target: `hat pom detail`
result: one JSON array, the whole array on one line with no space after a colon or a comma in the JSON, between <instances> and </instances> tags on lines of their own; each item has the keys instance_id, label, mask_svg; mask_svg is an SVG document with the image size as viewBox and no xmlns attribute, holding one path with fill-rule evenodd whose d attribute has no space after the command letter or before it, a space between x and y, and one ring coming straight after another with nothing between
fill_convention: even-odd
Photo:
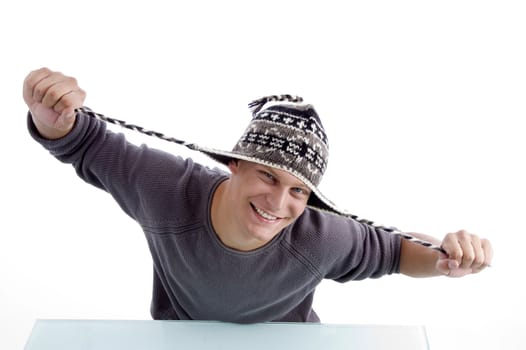
<instances>
[{"instance_id":1,"label":"hat pom detail","mask_svg":"<svg viewBox=\"0 0 526 350\"><path fill-rule=\"evenodd\" d=\"M281 95L272 95L263 97L259 99L255 100L248 104L249 109L254 117L263 107L267 103L273 101L281 101L285 102L286 101L296 103L300 103L304 101L302 97L286 94Z\"/></svg>"}]
</instances>

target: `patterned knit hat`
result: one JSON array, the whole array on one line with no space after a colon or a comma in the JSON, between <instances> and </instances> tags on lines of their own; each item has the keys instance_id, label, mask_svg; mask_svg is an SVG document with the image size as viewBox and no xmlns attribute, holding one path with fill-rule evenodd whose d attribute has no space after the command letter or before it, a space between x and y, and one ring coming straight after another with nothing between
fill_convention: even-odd
<instances>
[{"instance_id":1,"label":"patterned knit hat","mask_svg":"<svg viewBox=\"0 0 526 350\"><path fill-rule=\"evenodd\" d=\"M249 104L253 116L245 132L230 152L206 148L198 146L198 150L226 165L233 159L239 159L253 162L289 172L308 186L312 192L307 204L312 207L345 215L344 211L340 210L319 191L318 186L326 169L328 160L328 140L319 116L312 105L303 103L302 97L287 95L271 95L254 101Z\"/></svg>"}]
</instances>

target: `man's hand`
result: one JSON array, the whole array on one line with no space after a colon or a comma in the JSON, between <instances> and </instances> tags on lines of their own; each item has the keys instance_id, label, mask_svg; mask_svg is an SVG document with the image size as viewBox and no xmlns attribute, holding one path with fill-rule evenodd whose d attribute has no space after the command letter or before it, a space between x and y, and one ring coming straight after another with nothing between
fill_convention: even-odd
<instances>
[{"instance_id":1,"label":"man's hand","mask_svg":"<svg viewBox=\"0 0 526 350\"><path fill-rule=\"evenodd\" d=\"M413 236L442 247L447 253L447 255L428 248L410 241L402 239L401 244L400 273L414 277L424 277L439 276L460 277L470 274L479 272L490 265L492 260L493 252L490 242L477 236L462 230L457 232L447 234L442 242L434 237L418 233L409 233Z\"/></svg>"},{"instance_id":2,"label":"man's hand","mask_svg":"<svg viewBox=\"0 0 526 350\"><path fill-rule=\"evenodd\" d=\"M493 255L493 251L490 242L486 239L482 239L477 236L462 230L457 232L447 234L444 239L441 246L449 255L441 254L436 264L436 269L444 275L451 277L461 277L468 274L477 273L490 266Z\"/></svg>"},{"instance_id":3,"label":"man's hand","mask_svg":"<svg viewBox=\"0 0 526 350\"><path fill-rule=\"evenodd\" d=\"M38 130L43 137L50 139L57 139L62 137L69 133L75 122L75 109L83 106L86 94L78 85L76 79L71 77L66 76L59 72L54 72L46 68L43 68L30 72L24 80L23 89L23 97L32 115L33 121Z\"/></svg>"}]
</instances>

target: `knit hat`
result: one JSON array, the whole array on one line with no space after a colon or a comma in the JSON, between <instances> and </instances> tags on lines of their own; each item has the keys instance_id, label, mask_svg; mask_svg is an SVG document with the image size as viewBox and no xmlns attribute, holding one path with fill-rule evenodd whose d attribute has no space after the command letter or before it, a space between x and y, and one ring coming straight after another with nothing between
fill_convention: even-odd
<instances>
[{"instance_id":1,"label":"knit hat","mask_svg":"<svg viewBox=\"0 0 526 350\"><path fill-rule=\"evenodd\" d=\"M198 150L206 154L217 161L226 165L233 159L245 160L286 171L302 181L312 192L306 205L319 209L345 215L343 211L339 209L321 193L318 187L327 166L329 153L328 140L323 126L317 113L312 105L304 103L302 97L287 95L273 95L264 97L254 101L249 104L252 114L252 118L244 133L231 151L224 151L197 146Z\"/></svg>"}]
</instances>

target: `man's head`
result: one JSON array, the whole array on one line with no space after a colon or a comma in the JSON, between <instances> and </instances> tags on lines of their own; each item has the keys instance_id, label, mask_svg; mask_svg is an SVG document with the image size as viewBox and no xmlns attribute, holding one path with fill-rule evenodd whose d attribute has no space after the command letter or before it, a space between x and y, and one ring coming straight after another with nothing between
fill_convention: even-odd
<instances>
[{"instance_id":1,"label":"man's head","mask_svg":"<svg viewBox=\"0 0 526 350\"><path fill-rule=\"evenodd\" d=\"M294 176L306 185L312 193L307 205L317 208L338 213L343 213L318 191L318 186L326 169L328 160L328 140L319 116L312 105L304 103L302 98L289 95L264 97L249 104L253 117L244 133L231 151L220 151L201 147L198 149L226 165L233 159L244 160L260 164L279 170L285 171Z\"/></svg>"}]
</instances>

